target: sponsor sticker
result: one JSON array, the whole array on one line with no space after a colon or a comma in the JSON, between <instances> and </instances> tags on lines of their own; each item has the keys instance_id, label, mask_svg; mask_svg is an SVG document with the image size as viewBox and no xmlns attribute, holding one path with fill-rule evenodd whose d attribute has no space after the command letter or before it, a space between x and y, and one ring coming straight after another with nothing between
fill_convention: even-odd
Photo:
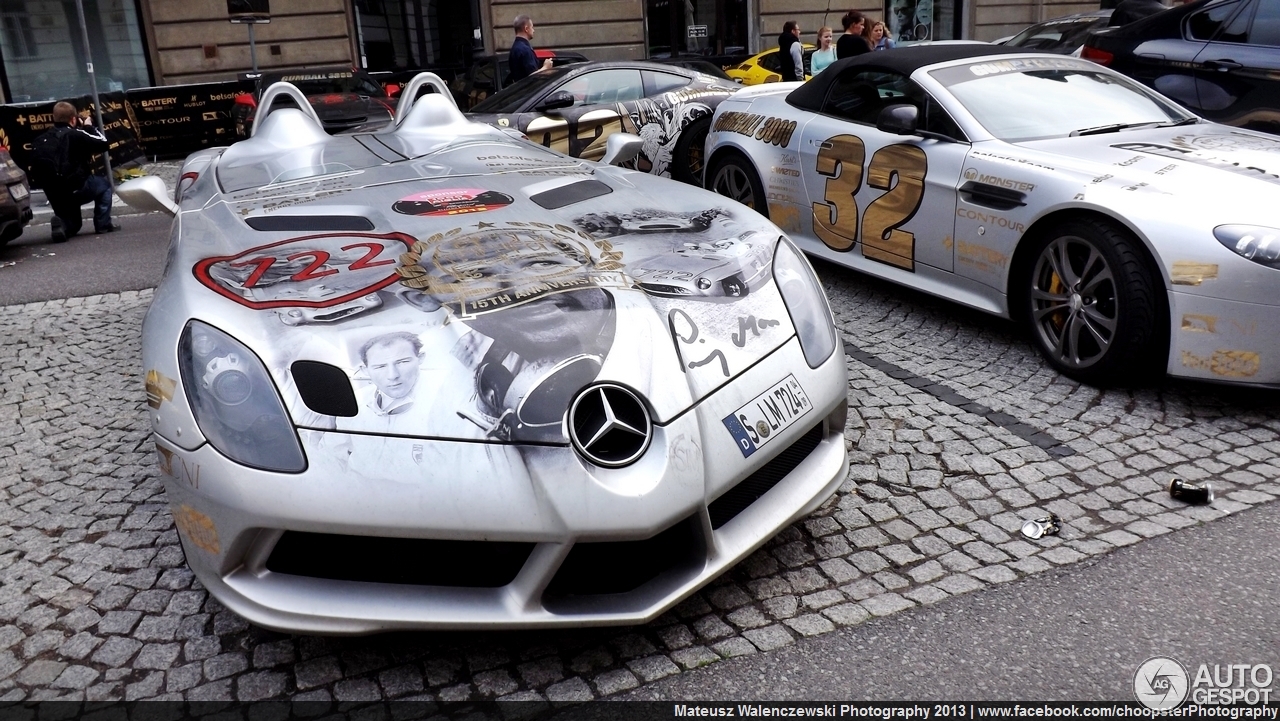
<instances>
[{"instance_id":1,"label":"sponsor sticker","mask_svg":"<svg viewBox=\"0 0 1280 721\"><path fill-rule=\"evenodd\" d=\"M745 458L750 456L795 423L812 409L812 405L800 384L791 374L730 415L724 418L723 422L735 440L740 451Z\"/></svg>"},{"instance_id":2,"label":"sponsor sticker","mask_svg":"<svg viewBox=\"0 0 1280 721\"><path fill-rule=\"evenodd\" d=\"M400 199L393 206L393 210L402 214L422 216L444 216L487 211L507 206L513 202L513 197L496 191L473 188L456 188L420 192Z\"/></svg>"},{"instance_id":3,"label":"sponsor sticker","mask_svg":"<svg viewBox=\"0 0 1280 721\"><path fill-rule=\"evenodd\" d=\"M13 200L17 201L28 197L29 193L26 187L23 184L19 183L14 185L9 186L9 192Z\"/></svg>"}]
</instances>

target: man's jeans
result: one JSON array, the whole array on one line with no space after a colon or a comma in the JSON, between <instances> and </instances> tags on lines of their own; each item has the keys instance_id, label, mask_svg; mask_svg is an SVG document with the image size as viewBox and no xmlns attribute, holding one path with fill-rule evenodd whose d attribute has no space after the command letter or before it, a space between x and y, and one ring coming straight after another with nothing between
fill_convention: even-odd
<instances>
[{"instance_id":1,"label":"man's jeans","mask_svg":"<svg viewBox=\"0 0 1280 721\"><path fill-rule=\"evenodd\" d=\"M50 193L46 189L46 196L55 215L62 221L65 233L68 238L78 233L82 225L80 206L91 200L94 202L94 222L95 230L100 232L113 226L110 212L113 189L111 184L104 176L90 175L80 189L65 195L60 192Z\"/></svg>"}]
</instances>

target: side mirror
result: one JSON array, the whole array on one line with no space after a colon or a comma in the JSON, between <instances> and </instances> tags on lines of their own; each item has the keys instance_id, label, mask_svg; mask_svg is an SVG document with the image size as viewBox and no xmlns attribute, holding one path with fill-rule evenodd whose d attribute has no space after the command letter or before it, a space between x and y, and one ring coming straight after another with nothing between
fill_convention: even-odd
<instances>
[{"instance_id":1,"label":"side mirror","mask_svg":"<svg viewBox=\"0 0 1280 721\"><path fill-rule=\"evenodd\" d=\"M144 176L126 181L115 188L115 193L127 204L134 209L145 212L163 212L171 216L175 216L180 208L169 198L167 190L163 180L156 176Z\"/></svg>"},{"instance_id":2,"label":"side mirror","mask_svg":"<svg viewBox=\"0 0 1280 721\"><path fill-rule=\"evenodd\" d=\"M914 105L906 104L894 104L884 108L878 117L876 126L879 131L899 135L912 135L917 134L918 118L918 110Z\"/></svg>"},{"instance_id":3,"label":"side mirror","mask_svg":"<svg viewBox=\"0 0 1280 721\"><path fill-rule=\"evenodd\" d=\"M618 132L608 136L604 155L600 162L611 165L618 165L633 160L640 154L644 141L638 135Z\"/></svg>"},{"instance_id":4,"label":"side mirror","mask_svg":"<svg viewBox=\"0 0 1280 721\"><path fill-rule=\"evenodd\" d=\"M566 91L555 91L548 96L536 106L536 110L544 112L563 108L572 107L576 101L572 94Z\"/></svg>"}]
</instances>

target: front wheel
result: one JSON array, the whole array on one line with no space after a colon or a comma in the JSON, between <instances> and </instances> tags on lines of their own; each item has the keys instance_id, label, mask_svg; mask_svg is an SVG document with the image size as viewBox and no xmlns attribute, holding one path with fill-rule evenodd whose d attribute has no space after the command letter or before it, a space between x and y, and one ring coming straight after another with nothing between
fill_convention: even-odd
<instances>
[{"instance_id":1,"label":"front wheel","mask_svg":"<svg viewBox=\"0 0 1280 721\"><path fill-rule=\"evenodd\" d=\"M745 157L735 154L721 156L709 169L707 188L719 194L732 199L755 210L765 217L769 217L768 208L762 184L756 171Z\"/></svg>"},{"instance_id":2,"label":"front wheel","mask_svg":"<svg viewBox=\"0 0 1280 721\"><path fill-rule=\"evenodd\" d=\"M705 145L711 122L711 115L693 121L680 132L675 145L672 167L672 177L680 181L701 186L705 169Z\"/></svg>"},{"instance_id":3,"label":"front wheel","mask_svg":"<svg viewBox=\"0 0 1280 721\"><path fill-rule=\"evenodd\" d=\"M1035 239L1021 281L1023 314L1040 351L1059 372L1090 384L1102 385L1132 378L1149 368L1156 354L1159 339L1157 285L1138 247L1129 235L1107 222L1089 219L1077 219L1065 223Z\"/></svg>"}]
</instances>

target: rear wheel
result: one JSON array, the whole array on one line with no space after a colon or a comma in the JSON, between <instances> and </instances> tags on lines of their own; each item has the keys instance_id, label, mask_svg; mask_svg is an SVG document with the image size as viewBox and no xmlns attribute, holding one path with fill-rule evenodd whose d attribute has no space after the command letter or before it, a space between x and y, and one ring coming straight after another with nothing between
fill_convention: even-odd
<instances>
[{"instance_id":1,"label":"rear wheel","mask_svg":"<svg viewBox=\"0 0 1280 721\"><path fill-rule=\"evenodd\" d=\"M711 122L711 116L696 119L683 129L677 139L672 167L672 177L683 182L701 186L705 169L705 161L704 148Z\"/></svg>"},{"instance_id":2,"label":"rear wheel","mask_svg":"<svg viewBox=\"0 0 1280 721\"><path fill-rule=\"evenodd\" d=\"M1106 222L1089 219L1075 219L1062 224L1036 239L1021 279L1023 315L1041 352L1059 372L1097 386L1128 379L1150 368L1159 341L1157 285L1135 242L1128 234Z\"/></svg>"},{"instance_id":3,"label":"rear wheel","mask_svg":"<svg viewBox=\"0 0 1280 721\"><path fill-rule=\"evenodd\" d=\"M720 157L709 169L709 179L708 188L719 194L737 201L755 210L767 218L769 214L762 183L754 168L746 158L737 154L730 154Z\"/></svg>"}]
</instances>

